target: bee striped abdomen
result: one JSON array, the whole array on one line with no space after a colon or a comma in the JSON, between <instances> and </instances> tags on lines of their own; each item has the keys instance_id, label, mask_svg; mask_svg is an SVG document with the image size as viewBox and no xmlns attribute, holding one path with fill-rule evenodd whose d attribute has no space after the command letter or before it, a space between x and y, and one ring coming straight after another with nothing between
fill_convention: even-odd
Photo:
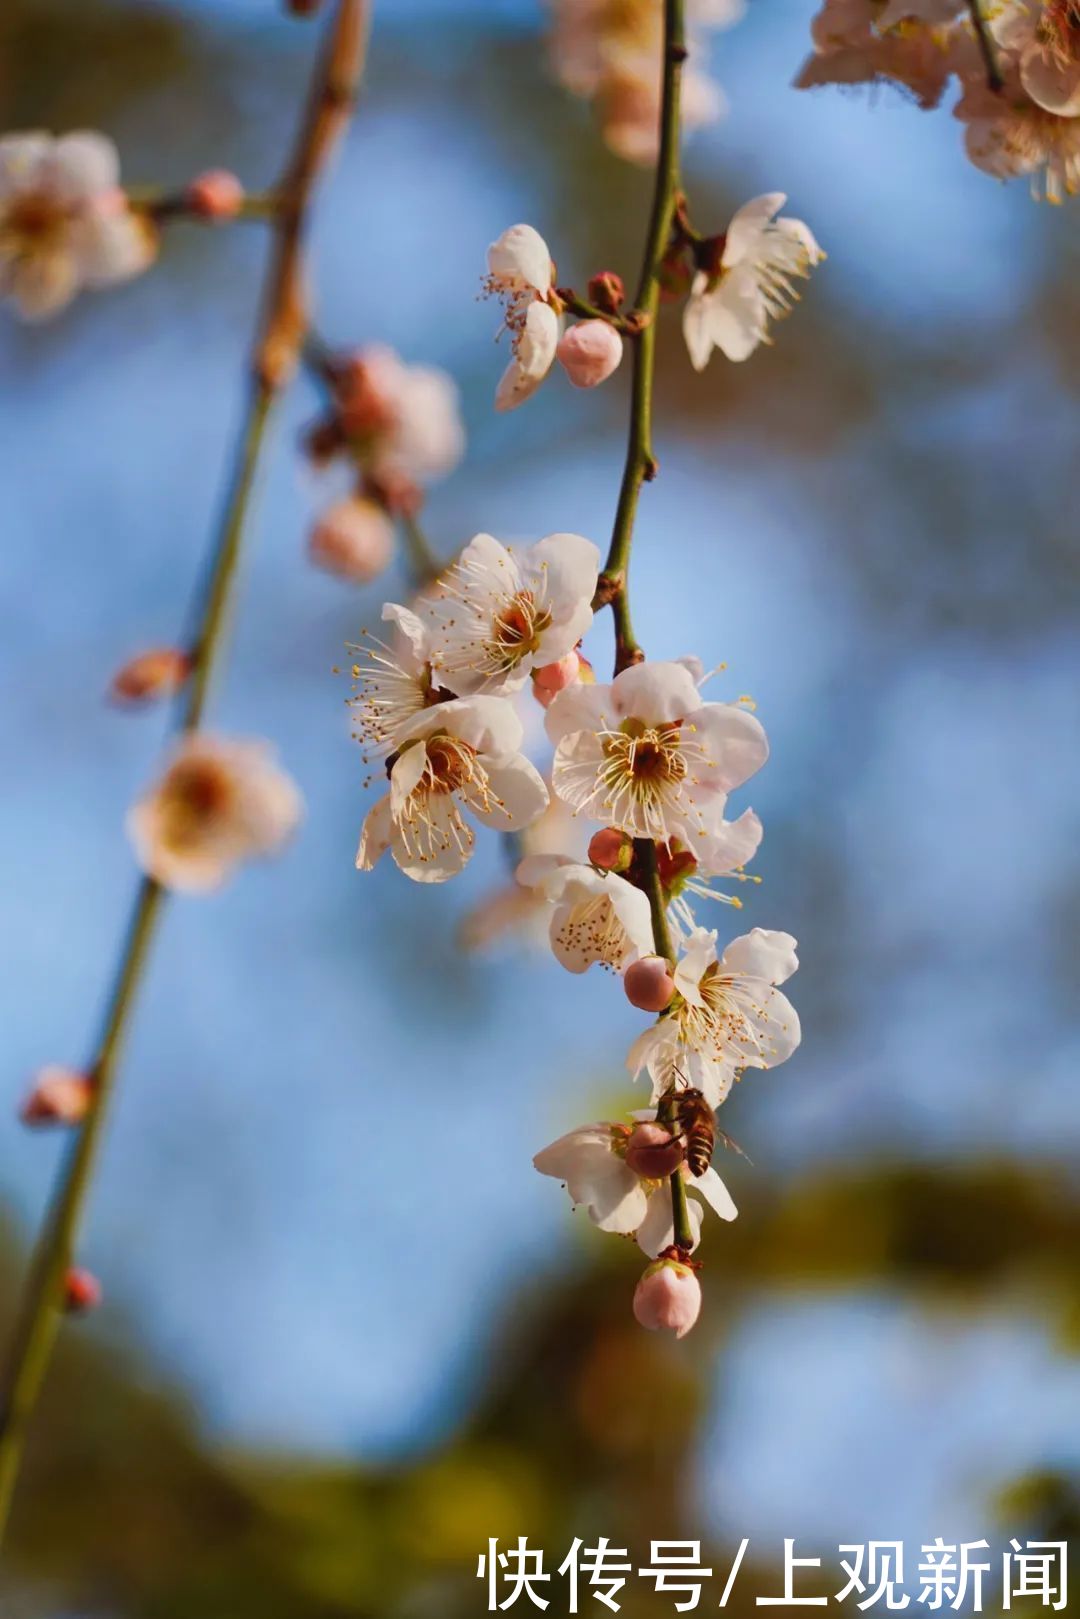
<instances>
[{"instance_id":1,"label":"bee striped abdomen","mask_svg":"<svg viewBox=\"0 0 1080 1619\"><path fill-rule=\"evenodd\" d=\"M715 1146L716 1132L714 1112L698 1089L688 1089L677 1097L677 1119L686 1140L686 1162L693 1176L700 1177L710 1165Z\"/></svg>"}]
</instances>

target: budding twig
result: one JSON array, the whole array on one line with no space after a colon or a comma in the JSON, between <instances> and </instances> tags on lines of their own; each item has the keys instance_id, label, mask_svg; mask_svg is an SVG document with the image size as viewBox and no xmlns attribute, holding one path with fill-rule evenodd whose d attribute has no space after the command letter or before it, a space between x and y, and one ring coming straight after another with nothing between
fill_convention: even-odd
<instances>
[{"instance_id":1,"label":"budding twig","mask_svg":"<svg viewBox=\"0 0 1080 1619\"><path fill-rule=\"evenodd\" d=\"M639 283L631 312L623 319L633 350L632 396L627 452L610 546L594 599L594 610L610 601L615 625L615 675L643 659L645 655L633 632L629 598L629 565L639 493L643 483L655 477L658 467L652 448L652 403L661 269L681 201L679 148L681 68L686 56L684 0L664 0L664 58L659 150L651 211ZM635 839L636 863L649 899L655 952L669 961L675 959L653 839ZM694 1245L684 1181L679 1169L670 1176L674 1238L679 1251L688 1254Z\"/></svg>"},{"instance_id":2,"label":"budding twig","mask_svg":"<svg viewBox=\"0 0 1080 1619\"><path fill-rule=\"evenodd\" d=\"M638 498L642 483L653 479L658 469L651 442L653 382L661 265L670 238L679 191L679 142L681 65L685 56L683 0L664 0L665 47L659 151L651 213L640 278L631 315L636 315L629 336L633 351L632 398L627 452L612 537L603 572L606 580L621 579L620 587L610 596L616 635L615 673L642 660L644 655L634 635L628 597L628 570Z\"/></svg>"},{"instance_id":3,"label":"budding twig","mask_svg":"<svg viewBox=\"0 0 1080 1619\"><path fill-rule=\"evenodd\" d=\"M1001 70L996 45L990 30L987 20L982 11L981 0L967 0L968 9L978 45L985 65L988 85L992 92L999 93L1004 87L1004 79Z\"/></svg>"},{"instance_id":4,"label":"budding twig","mask_svg":"<svg viewBox=\"0 0 1080 1619\"><path fill-rule=\"evenodd\" d=\"M274 217L275 251L252 353L252 385L236 451L235 468L198 606L191 651L192 674L179 724L188 732L201 724L211 679L223 647L242 540L248 518L258 462L276 399L292 374L307 320L300 292L302 241L314 183L347 119L362 66L370 0L341 0L314 75L307 109L280 192L283 204ZM139 886L95 1054L85 1071L94 1084L93 1099L58 1175L51 1204L36 1246L0 1390L0 1540L6 1528L29 1425L49 1361L63 1302L64 1282L90 1183L105 1116L115 1083L117 1065L166 891L148 876Z\"/></svg>"}]
</instances>

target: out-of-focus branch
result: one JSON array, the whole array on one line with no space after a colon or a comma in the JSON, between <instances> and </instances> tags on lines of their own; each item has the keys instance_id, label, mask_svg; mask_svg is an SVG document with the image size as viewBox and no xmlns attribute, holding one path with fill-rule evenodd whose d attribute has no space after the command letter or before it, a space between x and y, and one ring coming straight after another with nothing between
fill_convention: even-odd
<instances>
[{"instance_id":1,"label":"out-of-focus branch","mask_svg":"<svg viewBox=\"0 0 1080 1619\"><path fill-rule=\"evenodd\" d=\"M185 732L197 728L202 720L213 674L220 661L259 461L276 398L293 373L306 325L301 258L307 217L316 180L348 120L364 58L370 0L341 0L315 72L307 107L278 195L281 202L272 219L276 242L252 352L250 393L236 449L232 479L197 608L190 652L191 678L179 722ZM166 892L153 878L140 883L98 1044L86 1071L92 1083L92 1101L60 1170L50 1206L34 1254L0 1392L0 1540L6 1528L29 1425L48 1366L62 1306L64 1284L92 1176L106 1110L114 1088L119 1058Z\"/></svg>"},{"instance_id":2,"label":"out-of-focus branch","mask_svg":"<svg viewBox=\"0 0 1080 1619\"><path fill-rule=\"evenodd\" d=\"M996 46L987 20L982 9L981 0L967 0L967 6L975 35L985 66L989 88L997 94L1004 88L1004 82Z\"/></svg>"}]
</instances>

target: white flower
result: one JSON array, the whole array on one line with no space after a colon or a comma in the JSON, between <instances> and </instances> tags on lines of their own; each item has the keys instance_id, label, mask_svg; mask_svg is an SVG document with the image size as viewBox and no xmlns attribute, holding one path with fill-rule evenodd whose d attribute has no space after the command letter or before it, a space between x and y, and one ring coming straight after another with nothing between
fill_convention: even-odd
<instances>
[{"instance_id":1,"label":"white flower","mask_svg":"<svg viewBox=\"0 0 1080 1619\"><path fill-rule=\"evenodd\" d=\"M382 618L396 627L392 644L388 645L365 631L362 642L352 649L358 654L352 671L358 691L350 701L356 736L372 756L384 756L396 749L415 717L440 699L431 670L427 625L411 610L396 603L385 603L382 610Z\"/></svg>"},{"instance_id":2,"label":"white flower","mask_svg":"<svg viewBox=\"0 0 1080 1619\"><path fill-rule=\"evenodd\" d=\"M925 110L938 105L953 70L954 45L962 36L959 25L951 21L964 6L962 0L850 0L827 0L810 24L814 50L794 80L796 88L814 88L829 84L841 85L894 84L912 93Z\"/></svg>"},{"instance_id":3,"label":"white flower","mask_svg":"<svg viewBox=\"0 0 1080 1619\"><path fill-rule=\"evenodd\" d=\"M466 914L459 931L459 938L464 948L471 951L489 949L508 935L516 935L522 942L546 949L549 939L550 905L541 888L527 888L512 880L503 883L479 899ZM544 812L518 835L518 845L524 857L562 855L564 859L580 862L586 858L588 836L584 826L557 797L551 796Z\"/></svg>"},{"instance_id":4,"label":"white flower","mask_svg":"<svg viewBox=\"0 0 1080 1619\"><path fill-rule=\"evenodd\" d=\"M388 848L400 869L416 881L441 882L460 871L470 858L475 838L463 812L498 831L512 831L540 816L549 798L542 777L518 750L522 739L522 725L508 700L489 696L476 696L433 704L399 729L390 763L390 792L376 803L365 820L356 860L358 869L369 870Z\"/></svg>"},{"instance_id":5,"label":"white flower","mask_svg":"<svg viewBox=\"0 0 1080 1619\"><path fill-rule=\"evenodd\" d=\"M549 933L552 949L559 962L571 972L582 973L595 963L619 971L654 948L649 900L643 892L615 873L601 873L591 866L557 855L535 855L526 857L517 867L517 881L525 888L539 892L552 908Z\"/></svg>"},{"instance_id":6,"label":"white flower","mask_svg":"<svg viewBox=\"0 0 1080 1619\"><path fill-rule=\"evenodd\" d=\"M714 888L712 880L736 875L740 881L760 881L743 875L742 869L758 850L763 834L760 818L751 810L747 810L734 821L719 820L699 842L696 855L667 847L658 848L659 875L669 896L668 914L675 943L682 947L696 926L690 897L717 901L741 907L741 900Z\"/></svg>"},{"instance_id":7,"label":"white flower","mask_svg":"<svg viewBox=\"0 0 1080 1619\"><path fill-rule=\"evenodd\" d=\"M449 474L464 454L465 440L458 390L448 374L432 366L406 364L391 347L375 344L338 358L334 365L334 398L337 421L352 454L375 480L405 480L422 485Z\"/></svg>"},{"instance_id":8,"label":"white flower","mask_svg":"<svg viewBox=\"0 0 1080 1619\"><path fill-rule=\"evenodd\" d=\"M732 942L718 958L715 932L699 929L692 933L674 974L678 994L669 1011L635 1041L628 1058L628 1067L635 1076L645 1067L652 1078L654 1102L675 1082L699 1088L713 1107L719 1105L728 1093L737 1071L746 1067L769 1068L787 1060L802 1038L797 1012L776 986L786 981L798 967L794 938L786 933L757 928Z\"/></svg>"},{"instance_id":9,"label":"white flower","mask_svg":"<svg viewBox=\"0 0 1080 1619\"><path fill-rule=\"evenodd\" d=\"M193 892L207 891L221 886L238 862L275 851L299 823L304 807L295 783L277 766L271 747L259 740L237 740L197 733L181 739L162 778L128 813L127 829L142 869L168 888Z\"/></svg>"},{"instance_id":10,"label":"white flower","mask_svg":"<svg viewBox=\"0 0 1080 1619\"><path fill-rule=\"evenodd\" d=\"M0 298L7 298L26 320L38 320L59 312L82 287L102 287L129 278L147 267L155 255L155 238L147 222L133 214L119 185L119 162L114 144L98 132L79 132L56 138L44 132L28 132L0 137Z\"/></svg>"},{"instance_id":11,"label":"white flower","mask_svg":"<svg viewBox=\"0 0 1080 1619\"><path fill-rule=\"evenodd\" d=\"M511 334L512 356L496 390L496 410L504 411L515 408L532 395L546 376L554 360L560 332L560 320L550 301L553 288L553 268L548 245L532 225L520 224L507 229L488 249L488 273L484 283L486 291L503 300L505 325Z\"/></svg>"},{"instance_id":12,"label":"white flower","mask_svg":"<svg viewBox=\"0 0 1080 1619\"><path fill-rule=\"evenodd\" d=\"M624 670L611 685L573 685L560 692L546 712L547 731L556 748L552 776L553 790L576 811L630 835L668 844L676 840L695 853L719 824L727 794L762 766L769 753L764 731L755 716L739 705L704 702L688 666L675 662L645 662Z\"/></svg>"},{"instance_id":13,"label":"white flower","mask_svg":"<svg viewBox=\"0 0 1080 1619\"><path fill-rule=\"evenodd\" d=\"M624 1235L636 1234L639 1247L653 1259L674 1240L670 1184L666 1181L642 1180L625 1162L625 1151L631 1132L626 1126L601 1122L579 1128L558 1139L533 1157L535 1169L564 1183L573 1203L585 1207L591 1221L603 1231ZM699 1177L692 1176L684 1165L688 1193L697 1193L724 1221L736 1218L737 1210L721 1178L711 1166ZM695 1248L699 1240L704 1208L694 1197L687 1198Z\"/></svg>"},{"instance_id":14,"label":"white flower","mask_svg":"<svg viewBox=\"0 0 1080 1619\"><path fill-rule=\"evenodd\" d=\"M999 95L990 91L983 72L972 69L963 94L954 109L954 115L966 123L965 144L969 158L976 166L995 177L1006 179L1023 175L1030 176L1033 195L1040 196L1040 182L1047 201L1057 204L1080 191L1080 117L1063 117L1041 107L1025 93L1015 64L1005 67L1005 88Z\"/></svg>"},{"instance_id":15,"label":"white flower","mask_svg":"<svg viewBox=\"0 0 1080 1619\"><path fill-rule=\"evenodd\" d=\"M1073 0L1011 0L993 17L991 25L1000 46L1014 58L1022 87L1037 105L1049 112L1064 117L1080 116L1080 12Z\"/></svg>"},{"instance_id":16,"label":"white flower","mask_svg":"<svg viewBox=\"0 0 1080 1619\"><path fill-rule=\"evenodd\" d=\"M774 217L787 199L783 193L771 193L750 201L735 214L727 231L719 278L712 282L703 270L696 275L684 313L683 330L692 364L697 371L705 368L714 347L718 347L732 361L744 361L760 343L768 341L768 321L786 314L798 296L791 277L805 277L824 256L807 226L800 220Z\"/></svg>"},{"instance_id":17,"label":"white flower","mask_svg":"<svg viewBox=\"0 0 1080 1619\"><path fill-rule=\"evenodd\" d=\"M488 534L474 536L452 569L440 580L431 597L433 665L441 684L462 696L475 691L506 693L523 687L531 670L549 665L570 653L592 623L592 604L600 563L599 551L591 541L570 533L551 535L516 553Z\"/></svg>"}]
</instances>

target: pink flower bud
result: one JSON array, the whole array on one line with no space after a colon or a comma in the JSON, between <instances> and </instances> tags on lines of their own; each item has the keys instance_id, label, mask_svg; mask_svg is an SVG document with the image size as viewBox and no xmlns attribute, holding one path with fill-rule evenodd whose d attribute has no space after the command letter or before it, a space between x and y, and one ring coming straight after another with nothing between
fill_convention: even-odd
<instances>
[{"instance_id":1,"label":"pink flower bud","mask_svg":"<svg viewBox=\"0 0 1080 1619\"><path fill-rule=\"evenodd\" d=\"M237 217L243 205L245 194L243 186L235 174L223 169L205 171L189 182L185 193L188 206L196 216L210 222L228 221Z\"/></svg>"},{"instance_id":2,"label":"pink flower bud","mask_svg":"<svg viewBox=\"0 0 1080 1619\"><path fill-rule=\"evenodd\" d=\"M636 1286L633 1302L633 1309L636 1320L647 1329L672 1331L680 1339L696 1324L702 1303L701 1285L693 1268L672 1259L659 1259L647 1268Z\"/></svg>"},{"instance_id":3,"label":"pink flower bud","mask_svg":"<svg viewBox=\"0 0 1080 1619\"><path fill-rule=\"evenodd\" d=\"M63 1308L70 1314L83 1314L97 1308L102 1301L103 1291L100 1283L94 1275L85 1269L71 1268L66 1275L64 1283Z\"/></svg>"},{"instance_id":4,"label":"pink flower bud","mask_svg":"<svg viewBox=\"0 0 1080 1619\"><path fill-rule=\"evenodd\" d=\"M604 828L592 835L588 848L588 856L591 863L600 869L622 873L628 869L633 856L633 843L631 838L624 832L611 828Z\"/></svg>"},{"instance_id":5,"label":"pink flower bud","mask_svg":"<svg viewBox=\"0 0 1080 1619\"><path fill-rule=\"evenodd\" d=\"M669 963L663 958L655 955L643 957L632 963L626 970L623 981L625 992L632 1005L646 1012L661 1012L669 1005L675 993L675 982L671 975Z\"/></svg>"},{"instance_id":6,"label":"pink flower bud","mask_svg":"<svg viewBox=\"0 0 1080 1619\"><path fill-rule=\"evenodd\" d=\"M309 543L309 554L315 564L340 577L356 583L367 583L383 572L392 560L394 542L394 525L379 505L366 497L354 497L339 502L326 511L314 526Z\"/></svg>"},{"instance_id":7,"label":"pink flower bud","mask_svg":"<svg viewBox=\"0 0 1080 1619\"><path fill-rule=\"evenodd\" d=\"M685 1142L659 1123L645 1122L636 1124L626 1148L625 1161L629 1169L643 1179L662 1180L675 1171L683 1162L685 1155Z\"/></svg>"},{"instance_id":8,"label":"pink flower bud","mask_svg":"<svg viewBox=\"0 0 1080 1619\"><path fill-rule=\"evenodd\" d=\"M532 676L535 694L545 709L557 693L576 681L579 673L580 661L576 651L572 651L557 661L533 670Z\"/></svg>"},{"instance_id":9,"label":"pink flower bud","mask_svg":"<svg viewBox=\"0 0 1080 1619\"><path fill-rule=\"evenodd\" d=\"M593 276L588 283L588 297L592 304L608 313L617 313L625 298L625 289L621 277L614 271L602 271Z\"/></svg>"},{"instance_id":10,"label":"pink flower bud","mask_svg":"<svg viewBox=\"0 0 1080 1619\"><path fill-rule=\"evenodd\" d=\"M124 664L112 678L109 694L114 701L133 704L152 702L171 696L183 686L191 672L190 659L186 653L175 647L153 649L137 655Z\"/></svg>"},{"instance_id":11,"label":"pink flower bud","mask_svg":"<svg viewBox=\"0 0 1080 1619\"><path fill-rule=\"evenodd\" d=\"M54 1124L69 1125L79 1123L87 1112L92 1095L92 1083L86 1075L62 1066L51 1065L40 1070L35 1079L34 1087L23 1103L21 1117L24 1123L35 1126Z\"/></svg>"},{"instance_id":12,"label":"pink flower bud","mask_svg":"<svg viewBox=\"0 0 1080 1619\"><path fill-rule=\"evenodd\" d=\"M581 388L592 388L604 382L620 364L623 351L622 338L606 320L593 319L576 323L568 328L560 340L556 352L572 385Z\"/></svg>"}]
</instances>

